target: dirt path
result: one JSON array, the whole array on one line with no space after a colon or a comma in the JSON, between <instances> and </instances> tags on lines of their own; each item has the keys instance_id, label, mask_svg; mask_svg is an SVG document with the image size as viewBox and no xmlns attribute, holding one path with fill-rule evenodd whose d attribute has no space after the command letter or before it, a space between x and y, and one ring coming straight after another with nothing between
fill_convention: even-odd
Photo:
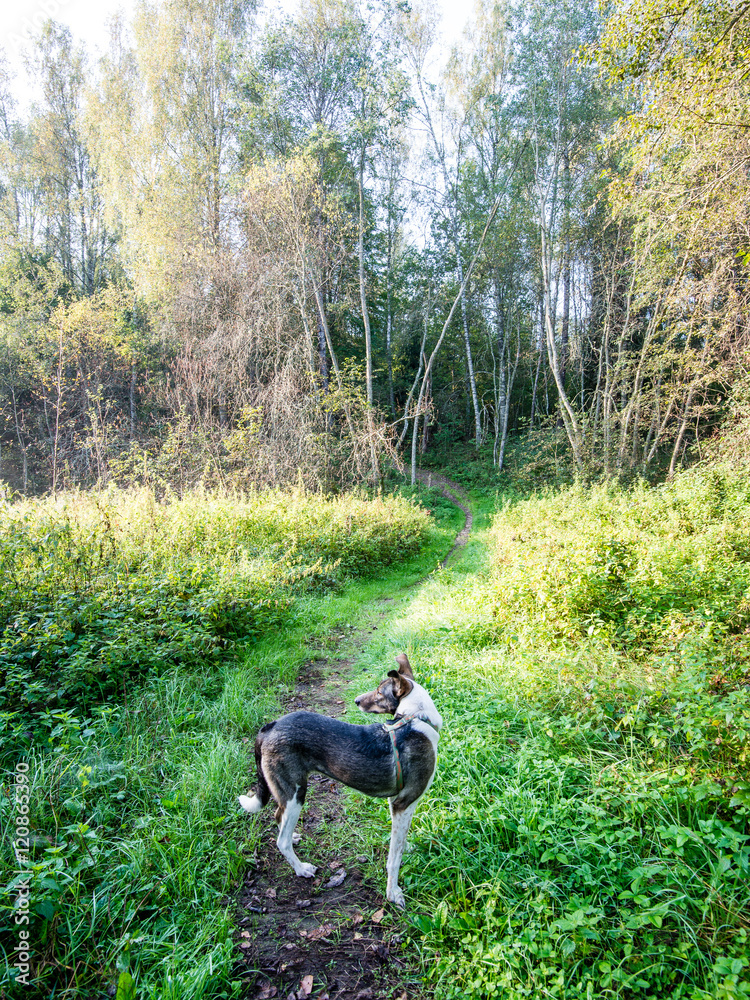
<instances>
[{"instance_id":1,"label":"dirt path","mask_svg":"<svg viewBox=\"0 0 750 1000\"><path fill-rule=\"evenodd\" d=\"M401 936L389 917L392 912L384 897L385 868L374 883L363 874L370 859L341 850L326 857L320 841L315 845L315 863L320 865L314 880L298 879L275 847L276 827L270 805L258 818L262 825L261 843L236 900L236 940L243 958L237 971L248 984L242 995L247 1000L301 1000L308 996L322 1000L412 1000L422 993L401 956ZM310 660L303 668L286 710L308 709L336 717L344 714L347 706L338 694L350 676L357 654L372 637L373 626L357 631L342 629L330 635L334 642L348 642L349 658ZM344 815L341 786L319 774L310 775L310 790L298 829L304 841L313 842L316 832L340 823ZM435 487L465 512L465 523L443 565L467 542L472 520L464 490L444 477L423 472L419 480ZM381 621L390 615L386 601Z\"/></svg>"},{"instance_id":2,"label":"dirt path","mask_svg":"<svg viewBox=\"0 0 750 1000\"><path fill-rule=\"evenodd\" d=\"M423 485L438 488L443 495L463 511L465 518L464 526L458 534L451 550L442 562L442 566L446 567L455 554L466 545L471 530L473 518L469 506L468 498L464 490L456 483L441 475L424 470L417 470L417 478Z\"/></svg>"}]
</instances>

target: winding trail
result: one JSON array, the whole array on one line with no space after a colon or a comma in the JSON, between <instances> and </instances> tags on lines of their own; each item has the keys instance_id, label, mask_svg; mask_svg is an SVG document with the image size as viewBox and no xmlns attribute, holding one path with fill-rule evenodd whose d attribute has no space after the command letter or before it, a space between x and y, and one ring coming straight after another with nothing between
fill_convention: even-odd
<instances>
[{"instance_id":1,"label":"winding trail","mask_svg":"<svg viewBox=\"0 0 750 1000\"><path fill-rule=\"evenodd\" d=\"M443 495L463 511L465 518L464 526L457 535L453 546L441 564L445 568L449 562L467 543L472 526L473 520L466 492L458 484L444 476L424 470L418 470L417 479L424 485L438 488Z\"/></svg>"},{"instance_id":2,"label":"winding trail","mask_svg":"<svg viewBox=\"0 0 750 1000\"><path fill-rule=\"evenodd\" d=\"M401 955L400 919L385 900L385 846L378 852L377 879L370 878L373 858L354 854L345 844L346 817L341 786L321 775L310 775L310 793L298 827L312 860L320 866L314 880L298 879L275 847L276 828L270 806L258 816L262 827L260 842L235 901L236 926L235 939L241 956L236 973L245 983L242 1000L304 1000L308 995L319 1000L417 1000L424 995L415 975ZM346 645L348 656L328 659L324 654L304 664L285 710L307 709L336 717L346 714L346 704L339 694L367 643L393 613L388 597L374 622L365 627L339 626L328 635L328 646ZM441 565L445 567L467 543L473 520L465 490L442 475L421 471L417 475L423 484L435 487L465 513L465 523ZM408 586L410 590L422 585L424 578Z\"/></svg>"}]
</instances>

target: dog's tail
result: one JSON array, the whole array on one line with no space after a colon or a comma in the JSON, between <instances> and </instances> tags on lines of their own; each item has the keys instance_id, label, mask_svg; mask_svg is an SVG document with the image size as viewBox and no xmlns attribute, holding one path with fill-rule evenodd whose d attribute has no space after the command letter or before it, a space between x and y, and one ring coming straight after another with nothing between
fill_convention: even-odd
<instances>
[{"instance_id":1,"label":"dog's tail","mask_svg":"<svg viewBox=\"0 0 750 1000\"><path fill-rule=\"evenodd\" d=\"M247 796L239 796L239 803L244 810L251 813L257 813L267 804L270 798L270 790L261 767L262 747L263 740L267 734L274 727L275 721L262 727L257 736L255 743L255 753L257 776L256 790L252 798Z\"/></svg>"}]
</instances>

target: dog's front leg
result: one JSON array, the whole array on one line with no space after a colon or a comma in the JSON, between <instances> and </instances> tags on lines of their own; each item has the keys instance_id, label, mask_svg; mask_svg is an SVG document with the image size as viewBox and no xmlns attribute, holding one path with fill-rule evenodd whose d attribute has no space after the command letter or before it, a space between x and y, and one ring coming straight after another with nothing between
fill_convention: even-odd
<instances>
[{"instance_id":1,"label":"dog's front leg","mask_svg":"<svg viewBox=\"0 0 750 1000\"><path fill-rule=\"evenodd\" d=\"M405 898L402 890L398 884L398 880L402 858L410 825L417 803L415 802L402 809L394 806L394 798L390 798L389 803L392 822L389 853L387 864L387 886L386 893L387 899L401 908L405 908Z\"/></svg>"},{"instance_id":2,"label":"dog's front leg","mask_svg":"<svg viewBox=\"0 0 750 1000\"><path fill-rule=\"evenodd\" d=\"M279 831L277 839L277 845L280 851L293 867L296 875L309 878L315 875L317 868L312 864L301 862L293 850L294 832L304 802L299 800L299 788L294 797L287 802L280 820Z\"/></svg>"}]
</instances>

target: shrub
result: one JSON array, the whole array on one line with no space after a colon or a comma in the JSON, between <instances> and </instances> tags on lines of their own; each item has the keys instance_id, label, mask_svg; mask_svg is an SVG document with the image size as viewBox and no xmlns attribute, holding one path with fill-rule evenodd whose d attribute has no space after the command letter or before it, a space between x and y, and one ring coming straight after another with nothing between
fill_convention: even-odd
<instances>
[{"instance_id":1,"label":"shrub","mask_svg":"<svg viewBox=\"0 0 750 1000\"><path fill-rule=\"evenodd\" d=\"M23 718L73 707L84 712L122 692L127 683L164 670L222 656L282 626L294 612L296 595L307 589L335 586L346 577L367 577L417 551L427 537L428 514L400 497L370 499L351 495L329 500L299 492L267 491L235 498L202 492L157 500L152 491L68 494L59 500L0 507L0 710L20 712Z\"/></svg>"},{"instance_id":2,"label":"shrub","mask_svg":"<svg viewBox=\"0 0 750 1000\"><path fill-rule=\"evenodd\" d=\"M627 491L612 485L587 488L576 486L522 502L497 516L492 530L496 571L496 615L499 628L524 631L526 622L552 640L597 635L619 649L650 651L668 648L686 632L711 626L735 633L750 624L750 485L742 478L716 470L685 473L672 483L654 489L640 484Z\"/></svg>"}]
</instances>

